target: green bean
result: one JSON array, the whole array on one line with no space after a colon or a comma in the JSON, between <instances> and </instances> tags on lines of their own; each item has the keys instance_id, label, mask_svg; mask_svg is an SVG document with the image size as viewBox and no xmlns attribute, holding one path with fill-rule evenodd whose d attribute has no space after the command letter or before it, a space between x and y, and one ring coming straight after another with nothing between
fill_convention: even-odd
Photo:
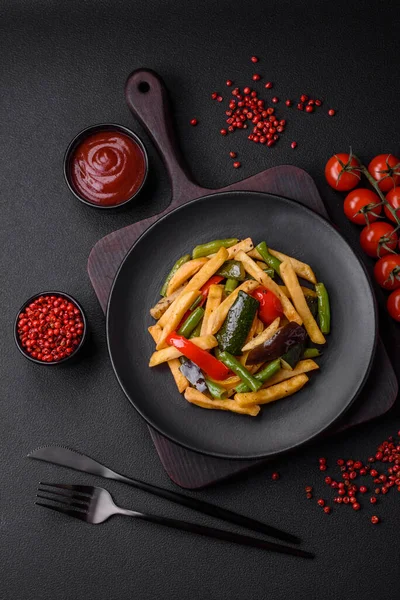
<instances>
[{"instance_id":1,"label":"green bean","mask_svg":"<svg viewBox=\"0 0 400 600\"><path fill-rule=\"evenodd\" d=\"M192 254L194 259L210 255L216 253L222 247L228 248L236 244L239 240L235 238L230 238L228 239L216 240L203 244L196 246L193 250Z\"/></svg>"},{"instance_id":2,"label":"green bean","mask_svg":"<svg viewBox=\"0 0 400 600\"><path fill-rule=\"evenodd\" d=\"M237 375L251 390L255 391L259 390L262 385L263 384L252 376L252 375L236 358L226 351L221 352L218 348L215 352L217 358Z\"/></svg>"},{"instance_id":3,"label":"green bean","mask_svg":"<svg viewBox=\"0 0 400 600\"><path fill-rule=\"evenodd\" d=\"M198 307L190 314L179 329L178 334L188 338L193 331L201 321L204 315L204 308Z\"/></svg>"},{"instance_id":4,"label":"green bean","mask_svg":"<svg viewBox=\"0 0 400 600\"><path fill-rule=\"evenodd\" d=\"M189 339L191 339L195 337L199 337L201 333L202 320L201 320L192 332L189 337Z\"/></svg>"},{"instance_id":5,"label":"green bean","mask_svg":"<svg viewBox=\"0 0 400 600\"><path fill-rule=\"evenodd\" d=\"M160 294L161 296L165 296L167 291L168 286L170 281L174 275L182 265L191 260L191 256L188 254L186 254L176 261L176 262L169 273L161 289Z\"/></svg>"},{"instance_id":6,"label":"green bean","mask_svg":"<svg viewBox=\"0 0 400 600\"><path fill-rule=\"evenodd\" d=\"M311 348L313 347L309 348L306 348L304 351L303 355L303 359L310 359L315 358L321 356L321 352L316 348Z\"/></svg>"},{"instance_id":7,"label":"green bean","mask_svg":"<svg viewBox=\"0 0 400 600\"><path fill-rule=\"evenodd\" d=\"M239 281L235 279L229 278L228 278L225 285L225 293L228 295L234 291L239 284Z\"/></svg>"},{"instance_id":8,"label":"green bean","mask_svg":"<svg viewBox=\"0 0 400 600\"><path fill-rule=\"evenodd\" d=\"M281 367L280 363L280 359L276 359L267 365L265 368L254 375L254 378L262 383L264 383L279 371ZM235 389L237 393L245 393L250 391L250 388L244 383L240 383Z\"/></svg>"},{"instance_id":9,"label":"green bean","mask_svg":"<svg viewBox=\"0 0 400 600\"><path fill-rule=\"evenodd\" d=\"M189 310L192 311L196 309L201 302L202 302L203 298L202 294L200 294L190 307Z\"/></svg>"},{"instance_id":10,"label":"green bean","mask_svg":"<svg viewBox=\"0 0 400 600\"><path fill-rule=\"evenodd\" d=\"M330 330L330 308L329 297L326 289L323 283L317 283L315 286L315 290L317 294L318 300L318 312L319 322L320 328L323 334L329 334Z\"/></svg>"},{"instance_id":11,"label":"green bean","mask_svg":"<svg viewBox=\"0 0 400 600\"><path fill-rule=\"evenodd\" d=\"M263 241L256 246L256 249L259 253L266 264L270 267L280 276L280 267L281 261L269 253L268 248L265 241Z\"/></svg>"},{"instance_id":12,"label":"green bean","mask_svg":"<svg viewBox=\"0 0 400 600\"><path fill-rule=\"evenodd\" d=\"M275 271L271 268L268 268L264 269L264 272L268 274L270 276L268 277L274 278L275 274Z\"/></svg>"},{"instance_id":13,"label":"green bean","mask_svg":"<svg viewBox=\"0 0 400 600\"><path fill-rule=\"evenodd\" d=\"M211 380L209 378L205 377L205 381L208 389L212 397L216 399L224 399L227 397L228 391L224 388L218 384L217 384Z\"/></svg>"},{"instance_id":14,"label":"green bean","mask_svg":"<svg viewBox=\"0 0 400 600\"><path fill-rule=\"evenodd\" d=\"M275 276L275 271L272 269L268 267L268 268L262 270L266 273L272 278L276 277ZM251 280L255 281L255 278L249 275L245 278L245 281Z\"/></svg>"}]
</instances>

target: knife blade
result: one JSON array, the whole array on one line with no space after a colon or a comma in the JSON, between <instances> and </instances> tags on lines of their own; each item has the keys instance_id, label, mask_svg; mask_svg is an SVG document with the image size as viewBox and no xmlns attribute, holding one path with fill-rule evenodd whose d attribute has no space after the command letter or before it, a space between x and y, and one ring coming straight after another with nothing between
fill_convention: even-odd
<instances>
[{"instance_id":1,"label":"knife blade","mask_svg":"<svg viewBox=\"0 0 400 600\"><path fill-rule=\"evenodd\" d=\"M28 458L40 460L79 471L122 482L142 490L205 514L212 516L285 541L298 544L302 541L298 537L252 518L234 512L211 503L151 484L138 479L129 478L116 472L90 457L63 446L44 446L28 454Z\"/></svg>"},{"instance_id":2,"label":"knife blade","mask_svg":"<svg viewBox=\"0 0 400 600\"><path fill-rule=\"evenodd\" d=\"M36 459L73 469L79 471L131 484L141 483L137 480L128 478L110 469L104 465L88 456L79 453L66 447L58 446L44 446L28 454L28 458Z\"/></svg>"}]
</instances>

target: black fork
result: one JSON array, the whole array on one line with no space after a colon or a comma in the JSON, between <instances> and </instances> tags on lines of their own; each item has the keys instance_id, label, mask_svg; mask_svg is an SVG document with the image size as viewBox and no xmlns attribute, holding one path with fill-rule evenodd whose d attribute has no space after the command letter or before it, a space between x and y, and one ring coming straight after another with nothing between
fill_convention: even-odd
<instances>
[{"instance_id":1,"label":"black fork","mask_svg":"<svg viewBox=\"0 0 400 600\"><path fill-rule=\"evenodd\" d=\"M112 516L118 514L137 518L173 528L243 545L282 553L305 558L314 558L314 554L298 549L245 535L235 533L225 530L204 526L189 522L143 513L122 508L116 505L108 491L102 488L90 486L59 484L39 483L37 498L48 502L36 501L37 505L56 511L92 524L98 524L102 523Z\"/></svg>"}]
</instances>

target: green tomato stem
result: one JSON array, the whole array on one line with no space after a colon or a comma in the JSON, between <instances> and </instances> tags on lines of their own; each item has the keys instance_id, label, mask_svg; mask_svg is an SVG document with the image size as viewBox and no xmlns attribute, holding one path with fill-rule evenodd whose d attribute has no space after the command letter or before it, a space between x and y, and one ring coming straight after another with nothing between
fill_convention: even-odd
<instances>
[{"instance_id":1,"label":"green tomato stem","mask_svg":"<svg viewBox=\"0 0 400 600\"><path fill-rule=\"evenodd\" d=\"M358 161L359 165L358 167L354 168L354 170L358 170L364 174L368 180L370 184L374 189L380 198L381 200L381 204L385 206L394 218L397 225L396 231L400 226L400 218L397 214L395 209L392 207L379 187L379 183L373 177L365 166L357 156L353 154L353 157Z\"/></svg>"}]
</instances>

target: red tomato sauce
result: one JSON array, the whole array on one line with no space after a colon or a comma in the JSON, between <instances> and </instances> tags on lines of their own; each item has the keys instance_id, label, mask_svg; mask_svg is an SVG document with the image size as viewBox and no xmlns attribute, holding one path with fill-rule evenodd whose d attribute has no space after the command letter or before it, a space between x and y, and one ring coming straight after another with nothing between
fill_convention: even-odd
<instances>
[{"instance_id":1,"label":"red tomato sauce","mask_svg":"<svg viewBox=\"0 0 400 600\"><path fill-rule=\"evenodd\" d=\"M71 161L71 180L76 192L84 199L94 204L107 206L120 204L131 198L142 185L146 172L146 163L144 153L138 144L128 135L118 131L102 131L89 136L80 143L73 154Z\"/></svg>"}]
</instances>

